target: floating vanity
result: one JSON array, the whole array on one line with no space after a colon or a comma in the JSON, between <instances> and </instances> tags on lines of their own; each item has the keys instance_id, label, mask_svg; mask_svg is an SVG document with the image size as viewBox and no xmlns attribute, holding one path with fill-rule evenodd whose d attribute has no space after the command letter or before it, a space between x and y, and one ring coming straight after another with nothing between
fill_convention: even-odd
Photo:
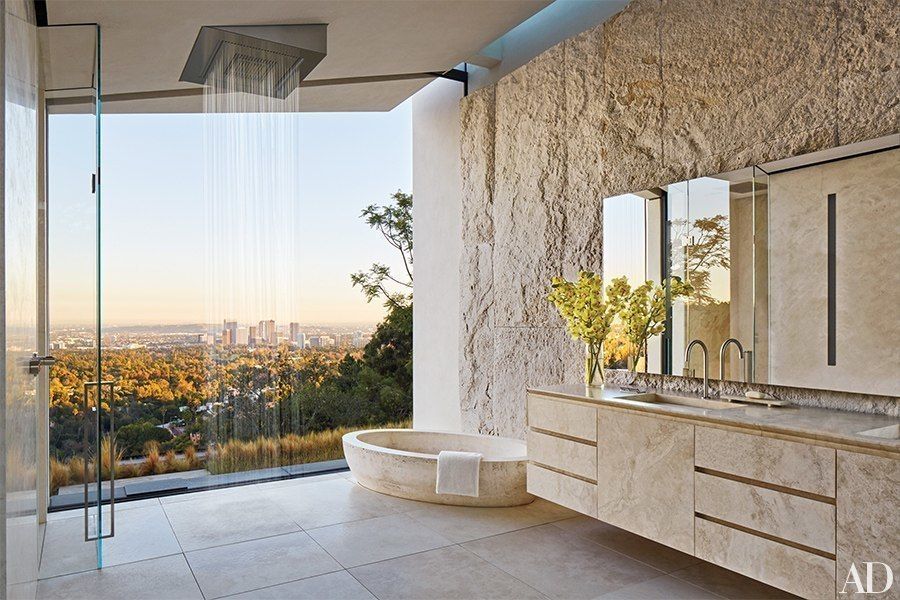
<instances>
[{"instance_id":1,"label":"floating vanity","mask_svg":"<svg viewBox=\"0 0 900 600\"><path fill-rule=\"evenodd\" d=\"M691 396L640 394L610 388L589 391L582 385L528 389L527 401L528 489L530 493L802 597L819 599L840 597L852 562L856 564L865 581L865 561L882 562L893 567L895 580L900 578L900 421L886 416L804 407L771 408L711 401ZM874 570L874 590L884 587L884 569ZM900 598L900 582L893 587L879 598Z\"/></svg>"}]
</instances>

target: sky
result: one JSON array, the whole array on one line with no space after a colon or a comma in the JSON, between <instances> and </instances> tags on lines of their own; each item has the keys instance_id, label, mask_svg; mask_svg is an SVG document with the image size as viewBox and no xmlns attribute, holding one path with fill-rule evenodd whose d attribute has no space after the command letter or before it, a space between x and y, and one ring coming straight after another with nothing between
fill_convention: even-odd
<instances>
[{"instance_id":1,"label":"sky","mask_svg":"<svg viewBox=\"0 0 900 600\"><path fill-rule=\"evenodd\" d=\"M262 189L278 168L290 170L279 189L277 202L290 203L295 226L275 220L267 243L258 244L260 217L250 217L257 230L235 218L226 223L228 234L217 238L208 233L209 205L203 201L210 167L204 153L204 115L104 115L102 122L102 170L101 233L103 325L139 325L214 322L230 317L249 324L265 319L321 324L375 324L385 315L379 301L367 303L359 290L350 285L350 273L366 269L375 260L402 269L397 252L359 218L360 211L369 204L385 204L395 190L412 191L411 112L409 100L388 113L306 113L289 115L296 137L289 152L263 147L242 160L247 172L238 175L244 190L259 176ZM92 117L81 115L52 115L49 127L50 308L52 327L93 324L96 272L94 257L97 212L90 189L94 147ZM238 281L226 281L229 273L209 267L210 250L220 255L234 240L249 254ZM221 316L210 311L224 289L240 290L243 304L223 307ZM270 256L291 247L292 260ZM280 296L278 315L273 314L271 296ZM266 286L265 301L253 292Z\"/></svg>"}]
</instances>

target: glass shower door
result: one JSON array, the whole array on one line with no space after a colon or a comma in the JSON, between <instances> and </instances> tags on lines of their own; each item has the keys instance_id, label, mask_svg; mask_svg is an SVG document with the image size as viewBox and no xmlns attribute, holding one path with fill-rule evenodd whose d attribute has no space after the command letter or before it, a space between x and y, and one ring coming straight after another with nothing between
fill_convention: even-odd
<instances>
[{"instance_id":1,"label":"glass shower door","mask_svg":"<svg viewBox=\"0 0 900 600\"><path fill-rule=\"evenodd\" d=\"M112 424L113 386L102 378L100 229L101 206L100 185L100 49L99 28L95 25L43 27L41 37L46 111L47 227L47 309L49 313L48 342L56 362L49 373L49 410L50 510L80 509L83 514L65 519L63 526L48 527L41 576L46 577L95 566L100 569L103 563L103 539L114 535L114 433Z\"/></svg>"}]
</instances>

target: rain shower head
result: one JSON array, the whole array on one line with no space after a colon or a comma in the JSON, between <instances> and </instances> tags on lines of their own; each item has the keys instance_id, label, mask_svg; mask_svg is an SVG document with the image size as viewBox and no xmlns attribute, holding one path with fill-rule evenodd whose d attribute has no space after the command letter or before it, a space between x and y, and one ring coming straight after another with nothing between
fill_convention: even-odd
<instances>
[{"instance_id":1,"label":"rain shower head","mask_svg":"<svg viewBox=\"0 0 900 600\"><path fill-rule=\"evenodd\" d=\"M211 86L214 78L228 80L230 91L247 92L285 99L326 55L326 25L322 24L302 25L203 26L198 35L179 80Z\"/></svg>"}]
</instances>

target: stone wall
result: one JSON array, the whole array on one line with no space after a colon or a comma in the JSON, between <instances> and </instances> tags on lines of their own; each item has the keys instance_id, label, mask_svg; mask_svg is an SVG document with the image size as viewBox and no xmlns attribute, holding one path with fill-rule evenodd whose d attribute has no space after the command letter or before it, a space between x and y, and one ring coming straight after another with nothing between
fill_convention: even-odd
<instances>
[{"instance_id":1,"label":"stone wall","mask_svg":"<svg viewBox=\"0 0 900 600\"><path fill-rule=\"evenodd\" d=\"M495 84L472 94L461 103L462 215L460 397L464 430L522 437L525 423L524 386L580 380L582 349L568 338L544 294L551 275L574 275L578 268L602 269L602 198L660 184L728 171L758 163L887 135L898 131L898 10L893 0L792 0L634 0L626 9L602 25L555 46ZM855 400L856 394L836 401L836 405L870 411L873 404ZM809 403L822 403L821 397L809 396ZM791 397L804 403L803 393Z\"/></svg>"}]
</instances>

